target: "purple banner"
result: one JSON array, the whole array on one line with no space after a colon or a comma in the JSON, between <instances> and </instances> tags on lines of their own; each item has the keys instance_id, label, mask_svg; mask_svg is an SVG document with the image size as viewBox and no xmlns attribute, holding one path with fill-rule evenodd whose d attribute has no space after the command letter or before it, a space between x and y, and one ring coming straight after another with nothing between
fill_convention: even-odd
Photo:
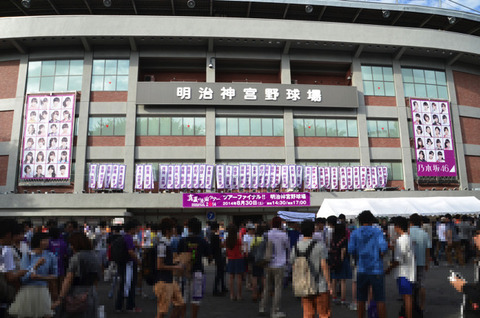
<instances>
[{"instance_id":1,"label":"purple banner","mask_svg":"<svg viewBox=\"0 0 480 318\"><path fill-rule=\"evenodd\" d=\"M118 182L118 187L116 188L123 190L125 185L125 181L126 165L119 165Z\"/></svg>"},{"instance_id":2,"label":"purple banner","mask_svg":"<svg viewBox=\"0 0 480 318\"><path fill-rule=\"evenodd\" d=\"M138 189L142 189L144 173L144 165L140 164L138 164L137 166L136 164L135 182L135 189L140 190Z\"/></svg>"},{"instance_id":3,"label":"purple banner","mask_svg":"<svg viewBox=\"0 0 480 318\"><path fill-rule=\"evenodd\" d=\"M331 189L333 190L337 190L338 188L339 167L330 167L330 171Z\"/></svg>"},{"instance_id":4,"label":"purple banner","mask_svg":"<svg viewBox=\"0 0 480 318\"><path fill-rule=\"evenodd\" d=\"M21 173L20 178L25 181L42 182L48 180L58 180L69 181L71 174L71 160L75 106L75 93L67 94L27 95L26 99L21 162Z\"/></svg>"},{"instance_id":5,"label":"purple banner","mask_svg":"<svg viewBox=\"0 0 480 318\"><path fill-rule=\"evenodd\" d=\"M159 165L159 173L158 188L161 189L166 189L167 187L168 165Z\"/></svg>"},{"instance_id":6,"label":"purple banner","mask_svg":"<svg viewBox=\"0 0 480 318\"><path fill-rule=\"evenodd\" d=\"M431 176L436 177L441 176L450 177L457 176L453 137L452 136L450 106L448 101L436 101L416 99L411 99L410 103L412 115L416 155L417 171L417 176Z\"/></svg>"},{"instance_id":7,"label":"purple banner","mask_svg":"<svg viewBox=\"0 0 480 318\"><path fill-rule=\"evenodd\" d=\"M108 165L106 170L104 187L105 189L109 189L111 185L111 179L112 169L112 165L110 164Z\"/></svg>"},{"instance_id":8,"label":"purple banner","mask_svg":"<svg viewBox=\"0 0 480 318\"><path fill-rule=\"evenodd\" d=\"M239 173L240 167L238 165L234 165L232 169L232 189L238 189L239 187Z\"/></svg>"},{"instance_id":9,"label":"purple banner","mask_svg":"<svg viewBox=\"0 0 480 318\"><path fill-rule=\"evenodd\" d=\"M118 185L118 179L119 165L117 164L113 164L112 166L111 183L111 189L117 189Z\"/></svg>"},{"instance_id":10,"label":"purple banner","mask_svg":"<svg viewBox=\"0 0 480 318\"><path fill-rule=\"evenodd\" d=\"M306 206L310 206L310 193L293 192L291 193L230 193L226 194L220 193L195 193L183 194L183 208L207 208L250 207L285 207Z\"/></svg>"},{"instance_id":11,"label":"purple banner","mask_svg":"<svg viewBox=\"0 0 480 318\"><path fill-rule=\"evenodd\" d=\"M89 173L89 188L91 189L95 189L96 187L97 165L98 166L97 164L90 164Z\"/></svg>"},{"instance_id":12,"label":"purple banner","mask_svg":"<svg viewBox=\"0 0 480 318\"><path fill-rule=\"evenodd\" d=\"M208 165L206 166L205 177L205 189L212 189L213 179L213 174L214 166L212 165Z\"/></svg>"},{"instance_id":13,"label":"purple banner","mask_svg":"<svg viewBox=\"0 0 480 318\"><path fill-rule=\"evenodd\" d=\"M319 187L318 180L319 182L318 168L317 166L313 166L312 168L311 175L311 183L312 189L318 189Z\"/></svg>"}]
</instances>

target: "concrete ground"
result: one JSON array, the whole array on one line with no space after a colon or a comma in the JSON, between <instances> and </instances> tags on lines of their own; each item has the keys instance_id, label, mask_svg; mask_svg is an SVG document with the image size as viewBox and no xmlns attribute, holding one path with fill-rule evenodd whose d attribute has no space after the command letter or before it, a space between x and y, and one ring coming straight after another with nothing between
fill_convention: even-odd
<instances>
[{"instance_id":1,"label":"concrete ground","mask_svg":"<svg viewBox=\"0 0 480 318\"><path fill-rule=\"evenodd\" d=\"M444 318L458 318L462 295L453 289L447 279L450 269L448 265L447 266L433 267L427 272L426 281L427 296L425 317ZM252 302L250 291L244 289L243 300L239 301L231 301L228 296L224 297L212 297L214 266L206 266L207 282L206 296L201 305L198 318L233 318L258 317L258 303ZM124 318L128 316L147 317L154 318L156 313L156 302L153 296L152 288L144 283L142 292L149 297L136 296L137 307L142 308L142 313L115 313L114 308L114 300L107 297L111 284L103 282L99 286L100 304L105 305L106 317L111 318ZM386 276L386 292L388 317L397 317L401 304L393 275ZM302 312L300 300L293 297L292 289L288 287L283 291L282 300L282 309L290 318L302 318ZM356 312L348 310L345 306L332 304L332 317L356 317ZM454 271L460 272L467 281L473 281L473 264L471 263L463 267L452 267ZM351 300L351 281L347 281L348 291L346 300ZM189 317L190 310L188 308L187 317Z\"/></svg>"}]
</instances>

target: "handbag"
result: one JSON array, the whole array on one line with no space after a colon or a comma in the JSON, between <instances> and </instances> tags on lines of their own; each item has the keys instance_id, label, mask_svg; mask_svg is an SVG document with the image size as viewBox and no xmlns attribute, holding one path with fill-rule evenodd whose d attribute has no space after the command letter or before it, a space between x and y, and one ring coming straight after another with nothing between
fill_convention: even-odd
<instances>
[{"instance_id":1,"label":"handbag","mask_svg":"<svg viewBox=\"0 0 480 318\"><path fill-rule=\"evenodd\" d=\"M69 313L82 313L86 311L88 307L88 292L78 294L74 295L69 295L65 297L65 311Z\"/></svg>"}]
</instances>

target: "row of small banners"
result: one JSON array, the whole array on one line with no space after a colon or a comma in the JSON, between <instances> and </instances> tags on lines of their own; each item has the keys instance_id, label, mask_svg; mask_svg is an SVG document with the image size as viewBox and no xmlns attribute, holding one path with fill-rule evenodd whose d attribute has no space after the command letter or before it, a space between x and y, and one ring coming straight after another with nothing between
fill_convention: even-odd
<instances>
[{"instance_id":1,"label":"row of small banners","mask_svg":"<svg viewBox=\"0 0 480 318\"><path fill-rule=\"evenodd\" d=\"M312 190L320 189L333 190L351 190L375 188L385 188L387 183L388 171L386 166L321 167L315 166L289 165L212 165L200 164L178 165L158 165L158 190L189 189L212 189L214 181L216 181L216 189L223 190L271 188L298 189L302 188ZM91 164L89 174L89 189L124 189L125 165L111 164ZM153 164L137 164L135 172L135 190L153 190L155 181Z\"/></svg>"}]
</instances>

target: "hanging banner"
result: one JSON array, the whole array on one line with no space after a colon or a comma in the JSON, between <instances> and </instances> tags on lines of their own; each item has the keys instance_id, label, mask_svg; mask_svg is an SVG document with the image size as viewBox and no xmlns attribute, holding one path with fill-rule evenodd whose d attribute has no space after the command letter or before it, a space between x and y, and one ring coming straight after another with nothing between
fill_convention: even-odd
<instances>
[{"instance_id":1,"label":"hanging banner","mask_svg":"<svg viewBox=\"0 0 480 318\"><path fill-rule=\"evenodd\" d=\"M158 184L158 188L163 190L167 188L168 172L168 165L159 165L159 175Z\"/></svg>"},{"instance_id":2,"label":"hanging banner","mask_svg":"<svg viewBox=\"0 0 480 318\"><path fill-rule=\"evenodd\" d=\"M318 168L317 166L313 166L311 172L311 189L313 189L315 190L319 188L319 181Z\"/></svg>"},{"instance_id":3,"label":"hanging banner","mask_svg":"<svg viewBox=\"0 0 480 318\"><path fill-rule=\"evenodd\" d=\"M183 193L183 208L226 208L230 207L234 208L243 207L281 207L310 206L310 193L294 192L290 193Z\"/></svg>"},{"instance_id":4,"label":"hanging banner","mask_svg":"<svg viewBox=\"0 0 480 318\"><path fill-rule=\"evenodd\" d=\"M193 189L193 175L192 177L193 169L193 165L186 165L186 188L189 189Z\"/></svg>"},{"instance_id":5,"label":"hanging banner","mask_svg":"<svg viewBox=\"0 0 480 318\"><path fill-rule=\"evenodd\" d=\"M296 186L297 179L296 176L296 166L294 165L290 165L288 166L289 172L289 188L294 189Z\"/></svg>"},{"instance_id":6,"label":"hanging banner","mask_svg":"<svg viewBox=\"0 0 480 318\"><path fill-rule=\"evenodd\" d=\"M296 187L301 188L302 188L303 180L303 166L299 165L296 165Z\"/></svg>"},{"instance_id":7,"label":"hanging banner","mask_svg":"<svg viewBox=\"0 0 480 318\"><path fill-rule=\"evenodd\" d=\"M201 165L194 164L192 168L192 175L193 189L198 189L199 187L199 166Z\"/></svg>"},{"instance_id":8,"label":"hanging banner","mask_svg":"<svg viewBox=\"0 0 480 318\"><path fill-rule=\"evenodd\" d=\"M135 182L135 189L139 190L142 189L144 174L144 165L140 164L138 164L136 165Z\"/></svg>"},{"instance_id":9,"label":"hanging banner","mask_svg":"<svg viewBox=\"0 0 480 318\"><path fill-rule=\"evenodd\" d=\"M225 188L228 189L232 189L232 180L233 166L231 165L226 165L225 168Z\"/></svg>"},{"instance_id":10,"label":"hanging banner","mask_svg":"<svg viewBox=\"0 0 480 318\"><path fill-rule=\"evenodd\" d=\"M280 186L281 182L282 175L281 172L281 167L282 166L278 165L273 166L275 167L274 177L271 177L272 181L274 180L273 185L272 183L272 188L275 188ZM288 171L287 169L287 173L288 175Z\"/></svg>"},{"instance_id":11,"label":"hanging banner","mask_svg":"<svg viewBox=\"0 0 480 318\"><path fill-rule=\"evenodd\" d=\"M325 175L325 167L318 167L318 175L319 185L319 189L324 189L326 188Z\"/></svg>"},{"instance_id":12,"label":"hanging banner","mask_svg":"<svg viewBox=\"0 0 480 318\"><path fill-rule=\"evenodd\" d=\"M258 188L265 188L265 175L266 165L259 165L258 168Z\"/></svg>"},{"instance_id":13,"label":"hanging banner","mask_svg":"<svg viewBox=\"0 0 480 318\"><path fill-rule=\"evenodd\" d=\"M180 168L180 187L181 189L185 189L187 186L187 180L186 165L181 165Z\"/></svg>"},{"instance_id":14,"label":"hanging banner","mask_svg":"<svg viewBox=\"0 0 480 318\"><path fill-rule=\"evenodd\" d=\"M111 181L112 165L110 164L108 164L106 169L105 178L104 188L107 189L111 188L110 187Z\"/></svg>"},{"instance_id":15,"label":"hanging banner","mask_svg":"<svg viewBox=\"0 0 480 318\"><path fill-rule=\"evenodd\" d=\"M378 180L377 167L372 167L370 168L371 172L371 183L373 189L378 188L379 184Z\"/></svg>"},{"instance_id":16,"label":"hanging banner","mask_svg":"<svg viewBox=\"0 0 480 318\"><path fill-rule=\"evenodd\" d=\"M174 189L175 185L175 166L171 165L168 165L167 172L167 189L172 190L170 189Z\"/></svg>"},{"instance_id":17,"label":"hanging banner","mask_svg":"<svg viewBox=\"0 0 480 318\"><path fill-rule=\"evenodd\" d=\"M240 189L245 189L246 187L246 165L240 165Z\"/></svg>"},{"instance_id":18,"label":"hanging banner","mask_svg":"<svg viewBox=\"0 0 480 318\"><path fill-rule=\"evenodd\" d=\"M346 168L347 180L347 188L348 190L352 190L354 189L353 182L353 167L350 166Z\"/></svg>"},{"instance_id":19,"label":"hanging banner","mask_svg":"<svg viewBox=\"0 0 480 318\"><path fill-rule=\"evenodd\" d=\"M216 177L217 189L224 189L225 187L225 166L223 165L217 165L216 168Z\"/></svg>"},{"instance_id":20,"label":"hanging banner","mask_svg":"<svg viewBox=\"0 0 480 318\"><path fill-rule=\"evenodd\" d=\"M361 188L359 189L366 189L367 187L367 168L369 167L361 166L360 169L360 182Z\"/></svg>"},{"instance_id":21,"label":"hanging banner","mask_svg":"<svg viewBox=\"0 0 480 318\"><path fill-rule=\"evenodd\" d=\"M96 164L90 164L89 171L89 188L92 189L96 189L97 173L97 169L98 165Z\"/></svg>"},{"instance_id":22,"label":"hanging banner","mask_svg":"<svg viewBox=\"0 0 480 318\"><path fill-rule=\"evenodd\" d=\"M119 189L124 190L125 184L125 183L126 165L119 165L118 180L118 185L117 189Z\"/></svg>"},{"instance_id":23,"label":"hanging banner","mask_svg":"<svg viewBox=\"0 0 480 318\"><path fill-rule=\"evenodd\" d=\"M246 188L252 188L252 182L251 165L246 165Z\"/></svg>"},{"instance_id":24,"label":"hanging banner","mask_svg":"<svg viewBox=\"0 0 480 318\"><path fill-rule=\"evenodd\" d=\"M199 189L204 189L206 188L205 183L206 179L205 181L206 175L205 177L206 169L206 165L203 165L203 164L199 166L199 178L198 176L199 182Z\"/></svg>"},{"instance_id":25,"label":"hanging banner","mask_svg":"<svg viewBox=\"0 0 480 318\"><path fill-rule=\"evenodd\" d=\"M174 168L174 188L176 189L180 189L181 187L181 166L179 165L175 165Z\"/></svg>"},{"instance_id":26,"label":"hanging banner","mask_svg":"<svg viewBox=\"0 0 480 318\"><path fill-rule=\"evenodd\" d=\"M104 187L105 176L106 170L106 165L100 165L99 170L98 178L97 183L97 189L103 189Z\"/></svg>"},{"instance_id":27,"label":"hanging banner","mask_svg":"<svg viewBox=\"0 0 480 318\"><path fill-rule=\"evenodd\" d=\"M437 101L418 99L410 99L416 154L417 175L420 177L457 177L454 145L452 134L450 105L448 101L443 100Z\"/></svg>"},{"instance_id":28,"label":"hanging banner","mask_svg":"<svg viewBox=\"0 0 480 318\"><path fill-rule=\"evenodd\" d=\"M118 185L118 177L119 165L117 164L113 164L112 167L111 179L111 183L110 188L113 189L117 189Z\"/></svg>"},{"instance_id":29,"label":"hanging banner","mask_svg":"<svg viewBox=\"0 0 480 318\"><path fill-rule=\"evenodd\" d=\"M47 94L27 94L26 99L21 158L21 169L20 180L29 184L42 185L51 185L51 183L45 183L45 181L70 181L71 173L71 156L73 148L72 144L75 108L75 93L62 94L52 93Z\"/></svg>"},{"instance_id":30,"label":"hanging banner","mask_svg":"<svg viewBox=\"0 0 480 318\"><path fill-rule=\"evenodd\" d=\"M339 167L330 167L331 181L331 188L332 190L336 190L338 189L339 177Z\"/></svg>"},{"instance_id":31,"label":"hanging banner","mask_svg":"<svg viewBox=\"0 0 480 318\"><path fill-rule=\"evenodd\" d=\"M206 166L205 177L205 189L212 189L213 187L213 176L214 166L212 165L208 165Z\"/></svg>"},{"instance_id":32,"label":"hanging banner","mask_svg":"<svg viewBox=\"0 0 480 318\"><path fill-rule=\"evenodd\" d=\"M380 187L384 188L387 186L388 178L388 167L386 166L378 166L377 169L378 169L379 179L379 183Z\"/></svg>"},{"instance_id":33,"label":"hanging banner","mask_svg":"<svg viewBox=\"0 0 480 318\"><path fill-rule=\"evenodd\" d=\"M353 185L354 189L361 189L360 176L360 167L358 166L354 166L353 169Z\"/></svg>"},{"instance_id":34,"label":"hanging banner","mask_svg":"<svg viewBox=\"0 0 480 318\"><path fill-rule=\"evenodd\" d=\"M143 189L153 189L153 168L152 164L147 164L145 165L144 166L144 178Z\"/></svg>"},{"instance_id":35,"label":"hanging banner","mask_svg":"<svg viewBox=\"0 0 480 318\"><path fill-rule=\"evenodd\" d=\"M347 187L347 182L346 167L342 166L340 167L339 168L339 182L340 190L347 190L348 186Z\"/></svg>"},{"instance_id":36,"label":"hanging banner","mask_svg":"<svg viewBox=\"0 0 480 318\"><path fill-rule=\"evenodd\" d=\"M239 189L239 173L240 167L238 165L234 165L232 169L232 189Z\"/></svg>"},{"instance_id":37,"label":"hanging banner","mask_svg":"<svg viewBox=\"0 0 480 318\"><path fill-rule=\"evenodd\" d=\"M306 189L310 189L312 188L311 184L312 172L312 168L311 166L307 166L305 167L304 180L304 188Z\"/></svg>"},{"instance_id":38,"label":"hanging banner","mask_svg":"<svg viewBox=\"0 0 480 318\"><path fill-rule=\"evenodd\" d=\"M252 174L251 183L251 188L254 189L258 189L258 169L259 169L258 165L252 165L251 168L251 176Z\"/></svg>"}]
</instances>

